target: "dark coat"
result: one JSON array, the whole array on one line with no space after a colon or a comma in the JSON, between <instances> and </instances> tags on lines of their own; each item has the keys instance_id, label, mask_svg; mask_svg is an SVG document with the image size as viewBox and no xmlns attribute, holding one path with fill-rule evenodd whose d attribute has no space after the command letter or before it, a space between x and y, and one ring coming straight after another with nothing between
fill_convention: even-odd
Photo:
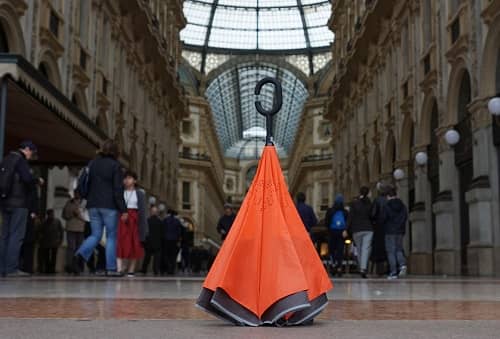
<instances>
[{"instance_id":1,"label":"dark coat","mask_svg":"<svg viewBox=\"0 0 500 339\"><path fill-rule=\"evenodd\" d=\"M406 223L408 219L408 212L406 207L402 200L398 198L389 199L385 205L383 211L384 211L383 220L384 230L386 235L404 235L406 231Z\"/></svg>"},{"instance_id":2,"label":"dark coat","mask_svg":"<svg viewBox=\"0 0 500 339\"><path fill-rule=\"evenodd\" d=\"M386 261L385 236L385 232L383 226L383 209L387 200L385 196L381 195L374 200L372 205L372 209L371 216L374 226L374 232L372 245L371 260L374 262L382 262Z\"/></svg>"},{"instance_id":3,"label":"dark coat","mask_svg":"<svg viewBox=\"0 0 500 339\"><path fill-rule=\"evenodd\" d=\"M235 214L227 215L224 214L219 220L217 226L217 230L220 235L221 233L221 239L224 240L227 236L233 224L236 217L236 215Z\"/></svg>"},{"instance_id":4,"label":"dark coat","mask_svg":"<svg viewBox=\"0 0 500 339\"><path fill-rule=\"evenodd\" d=\"M170 241L179 241L180 238L182 233L182 227L183 227L179 219L173 215L169 215L164 221L165 229L164 235L164 239Z\"/></svg>"},{"instance_id":5,"label":"dark coat","mask_svg":"<svg viewBox=\"0 0 500 339\"><path fill-rule=\"evenodd\" d=\"M349 213L345 208L343 203L334 203L333 207L329 208L326 213L324 220L324 225L329 231L330 229L330 225L334 216L336 212L340 210L343 211L345 220L348 221L349 217Z\"/></svg>"},{"instance_id":6,"label":"dark coat","mask_svg":"<svg viewBox=\"0 0 500 339\"><path fill-rule=\"evenodd\" d=\"M148 218L149 233L146 239L146 243L149 249L156 250L160 249L162 243L164 223L158 215L153 215Z\"/></svg>"},{"instance_id":7,"label":"dark coat","mask_svg":"<svg viewBox=\"0 0 500 339\"><path fill-rule=\"evenodd\" d=\"M56 218L51 219L46 219L40 227L40 248L57 248L62 244L64 232L62 224L60 220Z\"/></svg>"},{"instance_id":8,"label":"dark coat","mask_svg":"<svg viewBox=\"0 0 500 339\"><path fill-rule=\"evenodd\" d=\"M373 231L373 228L371 216L372 208L372 204L369 198L365 197L361 198L358 198L353 201L350 206L349 217L347 224L348 224L348 232L353 233L367 231Z\"/></svg>"},{"instance_id":9,"label":"dark coat","mask_svg":"<svg viewBox=\"0 0 500 339\"><path fill-rule=\"evenodd\" d=\"M127 211L123 190L123 175L120 163L114 158L107 156L98 155L91 163L90 166L89 176L90 180L89 192L86 206L88 209L93 208L103 208L117 210L123 213Z\"/></svg>"},{"instance_id":10,"label":"dark coat","mask_svg":"<svg viewBox=\"0 0 500 339\"><path fill-rule=\"evenodd\" d=\"M140 189L137 189L136 191L138 202L138 225L140 241L143 242L146 240L149 231L147 215L147 205L145 192Z\"/></svg>"},{"instance_id":11,"label":"dark coat","mask_svg":"<svg viewBox=\"0 0 500 339\"><path fill-rule=\"evenodd\" d=\"M296 206L298 212L307 231L310 232L312 227L316 226L318 222L316 216L312 207L302 202L298 202Z\"/></svg>"},{"instance_id":12,"label":"dark coat","mask_svg":"<svg viewBox=\"0 0 500 339\"><path fill-rule=\"evenodd\" d=\"M7 155L3 161L16 163L14 174L14 180L11 191L8 197L2 202L2 206L6 208L31 208L32 199L34 194L36 194L36 187L37 179L32 175L28 161L25 156L21 151L13 151Z\"/></svg>"}]
</instances>

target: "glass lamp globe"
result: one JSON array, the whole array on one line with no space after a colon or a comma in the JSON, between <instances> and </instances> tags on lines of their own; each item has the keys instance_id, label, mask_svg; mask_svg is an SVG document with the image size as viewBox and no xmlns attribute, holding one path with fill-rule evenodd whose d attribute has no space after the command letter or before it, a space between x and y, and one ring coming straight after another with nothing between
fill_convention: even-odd
<instances>
[{"instance_id":1,"label":"glass lamp globe","mask_svg":"<svg viewBox=\"0 0 500 339\"><path fill-rule=\"evenodd\" d=\"M415 157L415 158L416 163L420 166L423 166L427 164L428 160L428 156L426 152L418 152Z\"/></svg>"},{"instance_id":2,"label":"glass lamp globe","mask_svg":"<svg viewBox=\"0 0 500 339\"><path fill-rule=\"evenodd\" d=\"M162 212L166 211L166 208L165 203L164 205L163 203L159 205L158 208L160 212Z\"/></svg>"},{"instance_id":3,"label":"glass lamp globe","mask_svg":"<svg viewBox=\"0 0 500 339\"><path fill-rule=\"evenodd\" d=\"M393 175L394 179L398 181L403 179L405 176L405 174L403 170L399 168L397 169L393 172Z\"/></svg>"},{"instance_id":4,"label":"glass lamp globe","mask_svg":"<svg viewBox=\"0 0 500 339\"><path fill-rule=\"evenodd\" d=\"M156 197L152 196L149 198L149 204L151 205L155 205L156 203Z\"/></svg>"},{"instance_id":5,"label":"glass lamp globe","mask_svg":"<svg viewBox=\"0 0 500 339\"><path fill-rule=\"evenodd\" d=\"M489 111L492 115L499 116L500 116L500 97L493 97L488 103L488 107Z\"/></svg>"},{"instance_id":6,"label":"glass lamp globe","mask_svg":"<svg viewBox=\"0 0 500 339\"><path fill-rule=\"evenodd\" d=\"M451 146L455 146L460 140L460 135L456 130L452 129L446 132L444 137L446 142Z\"/></svg>"}]
</instances>

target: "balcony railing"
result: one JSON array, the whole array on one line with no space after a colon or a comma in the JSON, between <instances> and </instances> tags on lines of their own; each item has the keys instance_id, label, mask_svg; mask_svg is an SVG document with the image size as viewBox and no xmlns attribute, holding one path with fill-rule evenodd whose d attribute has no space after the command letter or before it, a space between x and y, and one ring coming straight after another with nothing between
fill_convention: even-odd
<instances>
[{"instance_id":1,"label":"balcony railing","mask_svg":"<svg viewBox=\"0 0 500 339\"><path fill-rule=\"evenodd\" d=\"M181 152L179 154L180 159L181 158L191 160L205 161L209 161L211 160L210 156L209 156L205 154L197 154Z\"/></svg>"},{"instance_id":2,"label":"balcony railing","mask_svg":"<svg viewBox=\"0 0 500 339\"><path fill-rule=\"evenodd\" d=\"M302 158L302 162L307 162L320 161L329 160L333 159L333 154L319 154L317 155L309 155Z\"/></svg>"}]
</instances>

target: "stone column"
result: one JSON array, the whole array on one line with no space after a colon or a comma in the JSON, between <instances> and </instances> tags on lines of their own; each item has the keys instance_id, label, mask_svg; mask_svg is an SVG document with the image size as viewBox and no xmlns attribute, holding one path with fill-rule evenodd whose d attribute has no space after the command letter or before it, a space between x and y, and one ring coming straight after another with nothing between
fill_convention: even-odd
<instances>
[{"instance_id":1,"label":"stone column","mask_svg":"<svg viewBox=\"0 0 500 339\"><path fill-rule=\"evenodd\" d=\"M492 162L496 161L496 150L493 144L493 138L491 122L491 117L487 109L487 102L483 100L477 100L470 105L470 109L473 117L472 121L473 137L473 155L474 177L472 186L466 194L466 200L469 206L470 236L470 240L467 251L469 274L474 275L492 275L494 272L494 228L499 228L498 222L495 226L493 219L493 206L494 202L490 177L498 174L491 172Z\"/></svg>"},{"instance_id":2,"label":"stone column","mask_svg":"<svg viewBox=\"0 0 500 339\"><path fill-rule=\"evenodd\" d=\"M412 250L410 254L410 269L412 274L428 275L433 273L433 263L432 224L432 215L429 183L427 179L426 167L418 167L415 169L415 204L409 216L410 221L412 224L411 232ZM425 151L425 147L416 151Z\"/></svg>"},{"instance_id":3,"label":"stone column","mask_svg":"<svg viewBox=\"0 0 500 339\"><path fill-rule=\"evenodd\" d=\"M450 127L443 128L438 132L440 140L440 152L439 156L440 160L440 192L436 200L433 205L433 209L436 219L436 236L435 261L435 274L458 275L461 273L460 241L459 202L459 180L455 164L455 157L454 150L444 142L443 135Z\"/></svg>"}]
</instances>

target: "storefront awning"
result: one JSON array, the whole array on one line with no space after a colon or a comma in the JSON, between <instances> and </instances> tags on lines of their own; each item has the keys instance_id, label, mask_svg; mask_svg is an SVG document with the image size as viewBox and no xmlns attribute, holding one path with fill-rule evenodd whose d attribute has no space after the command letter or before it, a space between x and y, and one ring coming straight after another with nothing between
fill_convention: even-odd
<instances>
[{"instance_id":1,"label":"storefront awning","mask_svg":"<svg viewBox=\"0 0 500 339\"><path fill-rule=\"evenodd\" d=\"M3 129L0 125L0 136L4 137L4 146L3 153L16 148L21 140L30 139L37 145L39 149L37 162L54 165L80 165L85 163L94 156L98 147L107 137L86 114L82 112L63 94L26 60L20 56L9 54L0 54L0 97L4 97L5 105L0 105L1 114L5 114L5 122Z\"/></svg>"}]
</instances>

